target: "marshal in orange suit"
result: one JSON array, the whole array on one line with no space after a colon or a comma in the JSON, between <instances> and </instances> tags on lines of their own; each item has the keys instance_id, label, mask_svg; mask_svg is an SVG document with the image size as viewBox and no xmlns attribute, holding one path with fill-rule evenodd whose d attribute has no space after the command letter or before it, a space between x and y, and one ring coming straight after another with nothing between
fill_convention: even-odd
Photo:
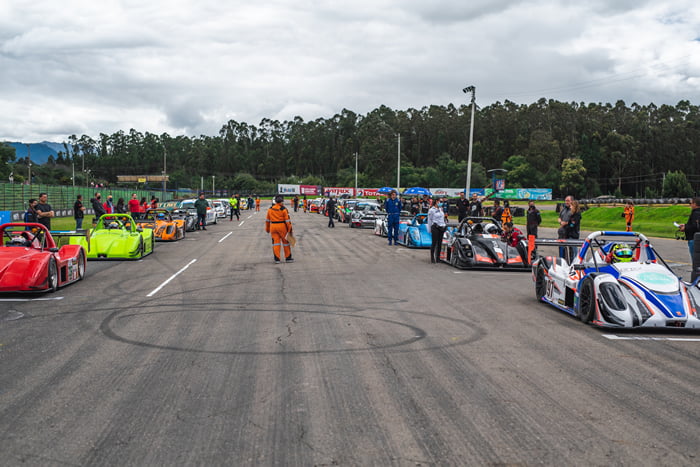
<instances>
[{"instance_id":1,"label":"marshal in orange suit","mask_svg":"<svg viewBox=\"0 0 700 467\"><path fill-rule=\"evenodd\" d=\"M286 262L293 262L290 245L287 239L287 235L292 232L292 226L288 211L284 205L284 199L282 195L277 195L274 200L275 204L268 209L266 218L265 231L271 234L272 240L274 259L275 263L280 263L280 251L283 247L285 256Z\"/></svg>"}]
</instances>

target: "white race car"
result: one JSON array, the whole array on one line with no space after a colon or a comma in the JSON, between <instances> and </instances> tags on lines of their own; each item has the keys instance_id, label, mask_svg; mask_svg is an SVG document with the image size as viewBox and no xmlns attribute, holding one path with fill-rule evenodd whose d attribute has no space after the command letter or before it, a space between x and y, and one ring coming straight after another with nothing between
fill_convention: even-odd
<instances>
[{"instance_id":1,"label":"white race car","mask_svg":"<svg viewBox=\"0 0 700 467\"><path fill-rule=\"evenodd\" d=\"M700 303L700 289L696 283L690 284L680 279L661 258L644 235L634 232L599 231L592 233L584 240L537 240L538 247L557 246L565 253L573 254L570 262L562 256L540 256L533 262L532 269L537 299L579 318L585 323L611 328L686 328L700 329L698 310Z\"/></svg>"}]
</instances>

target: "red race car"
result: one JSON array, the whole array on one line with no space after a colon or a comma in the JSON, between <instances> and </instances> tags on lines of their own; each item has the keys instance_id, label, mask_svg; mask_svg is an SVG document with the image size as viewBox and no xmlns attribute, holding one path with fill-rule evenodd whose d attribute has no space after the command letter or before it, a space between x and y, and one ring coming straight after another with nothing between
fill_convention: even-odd
<instances>
[{"instance_id":1,"label":"red race car","mask_svg":"<svg viewBox=\"0 0 700 467\"><path fill-rule=\"evenodd\" d=\"M55 291L57 288L82 279L85 273L86 263L86 256L82 246L78 245L65 245L58 248L50 233L43 225L36 223L7 223L0 226L0 236L2 240L0 247L0 292Z\"/></svg>"}]
</instances>

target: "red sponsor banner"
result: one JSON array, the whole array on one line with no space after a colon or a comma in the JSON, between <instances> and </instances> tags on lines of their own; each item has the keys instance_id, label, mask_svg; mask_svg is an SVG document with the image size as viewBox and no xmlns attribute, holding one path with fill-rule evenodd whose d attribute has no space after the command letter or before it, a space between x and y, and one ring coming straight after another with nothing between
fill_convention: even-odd
<instances>
[{"instance_id":1,"label":"red sponsor banner","mask_svg":"<svg viewBox=\"0 0 700 467\"><path fill-rule=\"evenodd\" d=\"M338 196L345 194L352 196L354 196L354 188L350 187L324 187L324 194L332 194Z\"/></svg>"},{"instance_id":2,"label":"red sponsor banner","mask_svg":"<svg viewBox=\"0 0 700 467\"><path fill-rule=\"evenodd\" d=\"M381 195L376 188L358 188L358 191L357 196L360 197L372 197L381 196Z\"/></svg>"},{"instance_id":3,"label":"red sponsor banner","mask_svg":"<svg viewBox=\"0 0 700 467\"><path fill-rule=\"evenodd\" d=\"M301 185L299 185L300 193L302 195L306 195L317 196L321 194L321 190L319 186Z\"/></svg>"}]
</instances>

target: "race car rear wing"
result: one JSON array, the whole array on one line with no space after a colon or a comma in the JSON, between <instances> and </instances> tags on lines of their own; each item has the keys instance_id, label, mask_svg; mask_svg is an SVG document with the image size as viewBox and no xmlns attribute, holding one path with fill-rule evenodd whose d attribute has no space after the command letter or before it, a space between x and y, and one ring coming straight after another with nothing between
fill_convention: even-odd
<instances>
[{"instance_id":1,"label":"race car rear wing","mask_svg":"<svg viewBox=\"0 0 700 467\"><path fill-rule=\"evenodd\" d=\"M575 247L579 247L584 244L585 240L575 239L562 239L542 238L538 238L534 241L536 246L540 246L569 247L567 246Z\"/></svg>"},{"instance_id":2,"label":"race car rear wing","mask_svg":"<svg viewBox=\"0 0 700 467\"><path fill-rule=\"evenodd\" d=\"M75 237L85 237L87 241L87 247L89 250L90 229L79 229L78 230L66 231L49 231L56 244L58 247L64 246L70 244L70 238Z\"/></svg>"}]
</instances>

